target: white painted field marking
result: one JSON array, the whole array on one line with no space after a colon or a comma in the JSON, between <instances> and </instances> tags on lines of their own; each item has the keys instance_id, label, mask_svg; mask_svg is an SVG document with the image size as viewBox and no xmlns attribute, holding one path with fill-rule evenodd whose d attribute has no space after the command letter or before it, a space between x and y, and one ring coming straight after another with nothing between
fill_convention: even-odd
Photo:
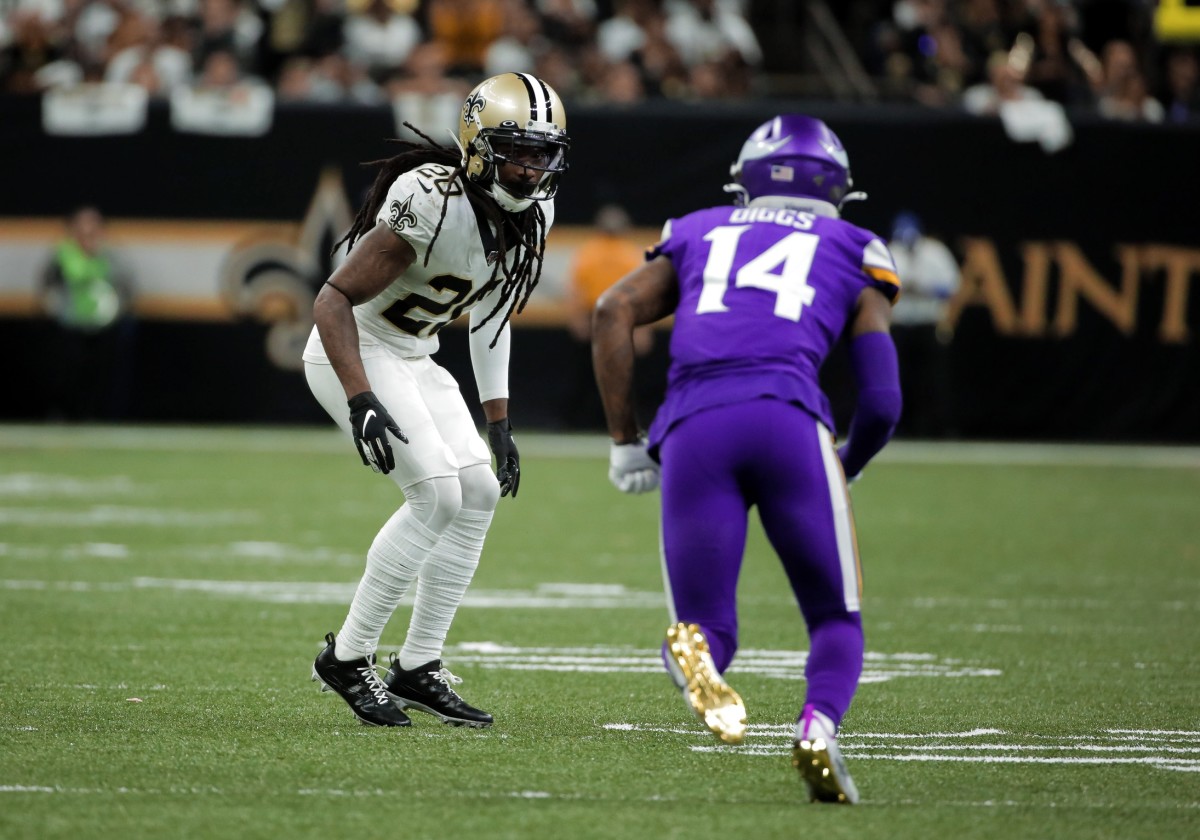
<instances>
[{"instance_id":1,"label":"white painted field marking","mask_svg":"<svg viewBox=\"0 0 1200 840\"><path fill-rule=\"evenodd\" d=\"M492 642L469 642L447 648L446 657L454 662L499 670L605 673L663 673L663 667L659 651L632 647L601 646L587 647L523 647L502 645ZM871 651L864 655L863 683L877 683L901 677L943 677L947 678L999 676L1000 669L968 666L958 660L945 661L932 654L900 652L884 653ZM745 649L740 651L730 673L747 674L776 679L803 680L807 651Z\"/></svg>"},{"instance_id":2,"label":"white painted field marking","mask_svg":"<svg viewBox=\"0 0 1200 840\"><path fill-rule=\"evenodd\" d=\"M212 596L242 598L268 603L296 603L349 604L358 582L323 583L319 582L247 581L137 577L125 582L57 581L16 579L0 580L0 589L88 592L92 591L162 590L199 593ZM470 590L461 605L470 608L588 609L663 608L663 597L660 593L632 591L618 585L602 584L598 585L546 583L529 590ZM413 595L411 591L401 603L412 604Z\"/></svg>"},{"instance_id":3,"label":"white painted field marking","mask_svg":"<svg viewBox=\"0 0 1200 840\"><path fill-rule=\"evenodd\" d=\"M54 546L0 543L0 556L18 560L34 560L38 561L57 560L74 561L84 559L126 559L132 556L130 549L127 545L116 543L86 543L70 545Z\"/></svg>"},{"instance_id":4,"label":"white painted field marking","mask_svg":"<svg viewBox=\"0 0 1200 840\"><path fill-rule=\"evenodd\" d=\"M1082 736L1018 735L991 728L981 728L959 733L856 733L844 730L838 740L843 753L856 760L993 764L1114 765L1141 765L1177 772L1200 772L1200 758L1184 757L1200 754L1200 731L1182 730L1142 730L1108 729ZM695 726L679 727L613 723L603 725L606 730L690 735L706 743L690 745L690 751L705 753L733 753L745 755L782 757L791 755L791 724L750 724L744 745L735 747L712 744L708 731ZM977 738L988 738L980 743L962 743Z\"/></svg>"},{"instance_id":5,"label":"white painted field marking","mask_svg":"<svg viewBox=\"0 0 1200 840\"><path fill-rule=\"evenodd\" d=\"M353 457L348 440L337 429L251 426L236 428L193 427L148 427L126 428L73 426L69 429L25 424L1 424L0 429L0 449L19 450L37 449L220 452L343 454ZM1175 469L1194 469L1200 467L1200 446L1135 446L986 442L926 442L892 441L877 457L877 463L924 464L956 464L1046 466L1120 466ZM527 433L522 435L522 453L530 457L603 460L608 456L608 437L602 434L567 434Z\"/></svg>"},{"instance_id":6,"label":"white painted field marking","mask_svg":"<svg viewBox=\"0 0 1200 840\"><path fill-rule=\"evenodd\" d=\"M90 527L117 525L123 526L170 527L205 527L221 525L254 523L261 519L261 515L254 511L206 511L202 512L102 505L96 505L87 510L77 511L65 511L59 508L21 507L0 507L0 525L16 525L33 527L62 528Z\"/></svg>"},{"instance_id":7,"label":"white painted field marking","mask_svg":"<svg viewBox=\"0 0 1200 840\"><path fill-rule=\"evenodd\" d=\"M0 497L5 496L19 497L24 499L55 498L106 498L116 495L128 495L134 491L133 481L127 476L110 476L99 478L82 478L74 476L36 473L0 473Z\"/></svg>"},{"instance_id":8,"label":"white painted field marking","mask_svg":"<svg viewBox=\"0 0 1200 840\"><path fill-rule=\"evenodd\" d=\"M1153 600L1145 599L1116 601L1102 598L1059 598L1032 596L1016 598L974 598L962 596L952 596L936 597L923 596L915 598L897 599L897 602L916 608L938 610L949 607L968 610L998 610L1007 611L1016 609L1048 611L1077 610L1108 612L1118 608L1126 608L1132 605L1156 607L1160 609L1181 612L1191 612L1200 611L1200 602L1184 599ZM875 603L886 603L890 600L886 594L870 597Z\"/></svg>"}]
</instances>

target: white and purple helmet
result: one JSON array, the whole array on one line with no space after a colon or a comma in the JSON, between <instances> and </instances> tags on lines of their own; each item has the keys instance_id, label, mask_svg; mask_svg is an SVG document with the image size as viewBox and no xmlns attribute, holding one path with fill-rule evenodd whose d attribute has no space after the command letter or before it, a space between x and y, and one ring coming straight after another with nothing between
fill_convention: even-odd
<instances>
[{"instance_id":1,"label":"white and purple helmet","mask_svg":"<svg viewBox=\"0 0 1200 840\"><path fill-rule=\"evenodd\" d=\"M844 201L865 199L865 193L851 193L852 181L847 154L839 138L819 119L797 114L782 114L759 126L748 138L730 169L733 182L724 189L737 194L736 203L743 206L763 197L798 198L820 201L839 211Z\"/></svg>"}]
</instances>

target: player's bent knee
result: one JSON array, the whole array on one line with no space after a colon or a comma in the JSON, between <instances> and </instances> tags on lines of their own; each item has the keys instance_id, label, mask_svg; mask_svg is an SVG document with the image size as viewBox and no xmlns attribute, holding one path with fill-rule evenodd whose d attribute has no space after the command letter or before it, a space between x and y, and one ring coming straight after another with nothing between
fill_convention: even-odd
<instances>
[{"instance_id":1,"label":"player's bent knee","mask_svg":"<svg viewBox=\"0 0 1200 840\"><path fill-rule=\"evenodd\" d=\"M461 470L459 476L462 498L462 507L468 510L493 512L498 504L500 497L499 484L489 465L479 464Z\"/></svg>"},{"instance_id":2,"label":"player's bent knee","mask_svg":"<svg viewBox=\"0 0 1200 840\"><path fill-rule=\"evenodd\" d=\"M412 514L425 526L436 533L441 533L453 520L463 506L463 493L459 482L454 476L445 476L419 481L405 489L406 498Z\"/></svg>"}]
</instances>

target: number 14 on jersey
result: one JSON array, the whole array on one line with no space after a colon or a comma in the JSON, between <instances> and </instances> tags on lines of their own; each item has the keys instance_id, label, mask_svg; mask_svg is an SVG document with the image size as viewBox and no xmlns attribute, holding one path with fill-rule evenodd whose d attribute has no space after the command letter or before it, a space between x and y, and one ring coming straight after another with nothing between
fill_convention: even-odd
<instances>
[{"instance_id":1,"label":"number 14 on jersey","mask_svg":"<svg viewBox=\"0 0 1200 840\"><path fill-rule=\"evenodd\" d=\"M729 311L723 299L731 279L736 287L747 287L760 289L776 293L775 316L793 321L800 320L803 307L813 302L815 290L807 281L820 239L816 233L792 232L744 264L731 278L738 242L751 225L714 227L704 238L711 245L703 276L704 283L696 312L703 314Z\"/></svg>"}]
</instances>

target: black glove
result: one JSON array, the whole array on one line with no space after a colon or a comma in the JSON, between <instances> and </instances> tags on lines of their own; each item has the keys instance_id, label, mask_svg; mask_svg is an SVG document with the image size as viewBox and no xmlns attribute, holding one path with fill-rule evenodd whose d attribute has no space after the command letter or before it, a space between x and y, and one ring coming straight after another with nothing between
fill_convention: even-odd
<instances>
[{"instance_id":1,"label":"black glove","mask_svg":"<svg viewBox=\"0 0 1200 840\"><path fill-rule=\"evenodd\" d=\"M497 478L500 482L501 496L509 495L510 490L514 499L516 497L520 481L519 454L513 438L510 421L506 418L498 421L488 422L487 427L489 444L495 458L497 471Z\"/></svg>"},{"instance_id":2,"label":"black glove","mask_svg":"<svg viewBox=\"0 0 1200 840\"><path fill-rule=\"evenodd\" d=\"M385 432L390 432L400 441L407 444L408 440L372 391L365 391L351 398L347 403L351 411L350 418L353 439L364 464L372 467L375 472L389 473L395 466L394 454Z\"/></svg>"}]
</instances>

